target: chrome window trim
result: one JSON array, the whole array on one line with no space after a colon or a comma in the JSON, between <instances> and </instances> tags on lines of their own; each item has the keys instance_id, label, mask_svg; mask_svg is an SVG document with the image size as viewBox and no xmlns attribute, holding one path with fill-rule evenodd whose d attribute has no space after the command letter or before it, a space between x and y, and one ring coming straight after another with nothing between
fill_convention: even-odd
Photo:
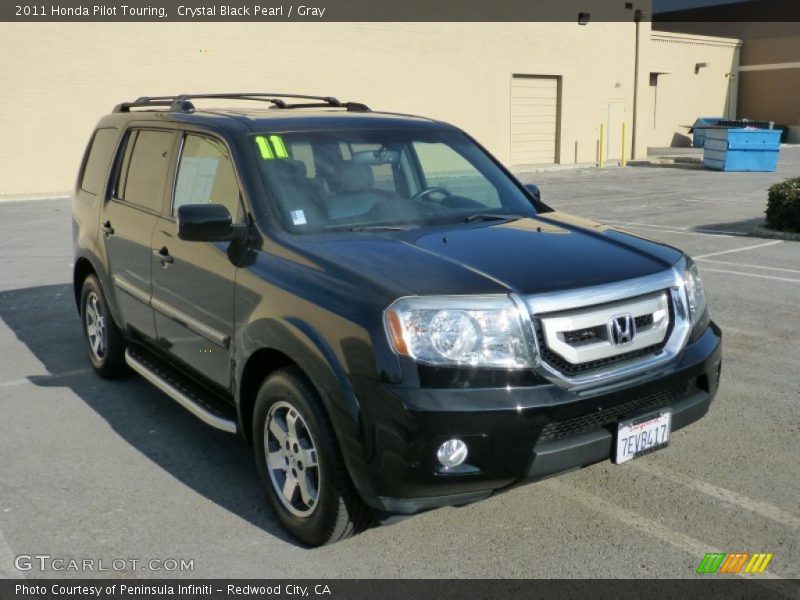
<instances>
[{"instance_id":1,"label":"chrome window trim","mask_svg":"<svg viewBox=\"0 0 800 600\"><path fill-rule=\"evenodd\" d=\"M597 387L623 383L627 384L641 376L668 367L684 349L692 329L683 277L687 262L682 258L672 268L656 274L604 285L528 296L511 295L521 310L525 332L529 337L529 343L535 350L535 361L533 368L535 372L557 386L573 391L579 391ZM586 374L573 376L566 375L544 361L542 357L533 322L538 315L624 300L663 290L668 290L673 310L673 326L669 337L659 355L644 359L596 370Z\"/></svg>"}]
</instances>

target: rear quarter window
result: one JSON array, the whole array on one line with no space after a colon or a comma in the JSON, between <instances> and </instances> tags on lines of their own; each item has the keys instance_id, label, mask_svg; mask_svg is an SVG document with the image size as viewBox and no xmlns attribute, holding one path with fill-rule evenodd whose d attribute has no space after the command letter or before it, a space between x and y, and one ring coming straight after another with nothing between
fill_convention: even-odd
<instances>
[{"instance_id":1,"label":"rear quarter window","mask_svg":"<svg viewBox=\"0 0 800 600\"><path fill-rule=\"evenodd\" d=\"M83 173L82 173L80 186L83 191L96 195L101 193L107 174L117 137L117 130L113 128L103 128L96 131L91 141Z\"/></svg>"}]
</instances>

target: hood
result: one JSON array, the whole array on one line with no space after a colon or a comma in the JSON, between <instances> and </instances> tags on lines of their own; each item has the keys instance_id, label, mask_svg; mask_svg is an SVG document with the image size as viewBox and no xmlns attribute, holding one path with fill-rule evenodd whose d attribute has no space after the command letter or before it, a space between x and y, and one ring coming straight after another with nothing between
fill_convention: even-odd
<instances>
[{"instance_id":1,"label":"hood","mask_svg":"<svg viewBox=\"0 0 800 600\"><path fill-rule=\"evenodd\" d=\"M673 248L622 232L611 227L558 212L548 212L535 217L500 223L482 222L387 233L348 233L346 239L340 237L304 247L319 258L366 278L373 284L401 295L506 293L534 294L603 284L648 275L668 269L680 259L681 252Z\"/></svg>"}]
</instances>

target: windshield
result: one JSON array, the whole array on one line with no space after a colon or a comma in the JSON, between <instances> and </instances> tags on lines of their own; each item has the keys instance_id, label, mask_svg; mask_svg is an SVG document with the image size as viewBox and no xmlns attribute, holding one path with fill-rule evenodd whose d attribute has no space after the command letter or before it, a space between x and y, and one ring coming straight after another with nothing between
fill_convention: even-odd
<instances>
[{"instance_id":1,"label":"windshield","mask_svg":"<svg viewBox=\"0 0 800 600\"><path fill-rule=\"evenodd\" d=\"M529 199L505 173L471 140L457 131L439 130L345 130L322 132L263 133L253 136L252 148L257 157L261 177L286 228L295 233L372 229L400 229L429 225L531 216L536 213Z\"/></svg>"}]
</instances>

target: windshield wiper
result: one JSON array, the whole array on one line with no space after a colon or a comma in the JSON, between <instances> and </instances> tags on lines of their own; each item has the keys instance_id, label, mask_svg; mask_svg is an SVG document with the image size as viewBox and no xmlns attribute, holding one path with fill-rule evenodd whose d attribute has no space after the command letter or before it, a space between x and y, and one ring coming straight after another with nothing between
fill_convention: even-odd
<instances>
[{"instance_id":1,"label":"windshield wiper","mask_svg":"<svg viewBox=\"0 0 800 600\"><path fill-rule=\"evenodd\" d=\"M401 231L409 229L409 226L385 225L370 225L366 226L355 226L343 229L353 232L368 231Z\"/></svg>"},{"instance_id":2,"label":"windshield wiper","mask_svg":"<svg viewBox=\"0 0 800 600\"><path fill-rule=\"evenodd\" d=\"M501 220L512 221L527 218L523 215L503 214L479 213L477 214L473 214L466 217L463 222L468 223L480 221L490 221Z\"/></svg>"},{"instance_id":3,"label":"windshield wiper","mask_svg":"<svg viewBox=\"0 0 800 600\"><path fill-rule=\"evenodd\" d=\"M412 226L404 225L382 225L378 224L374 225L364 224L341 224L339 225L331 225L323 228L322 231L327 232L338 232L345 231L350 232L373 231L401 231L409 229Z\"/></svg>"}]
</instances>

